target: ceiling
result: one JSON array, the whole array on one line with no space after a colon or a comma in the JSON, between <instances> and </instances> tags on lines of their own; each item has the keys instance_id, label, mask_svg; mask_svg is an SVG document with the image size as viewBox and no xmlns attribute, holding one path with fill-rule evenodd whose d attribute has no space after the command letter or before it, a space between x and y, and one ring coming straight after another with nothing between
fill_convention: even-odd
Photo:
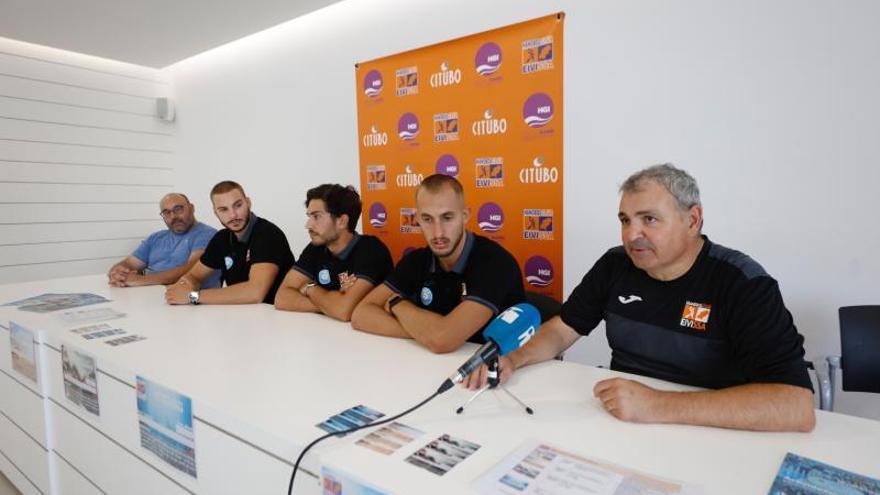
<instances>
[{"instance_id":1,"label":"ceiling","mask_svg":"<svg viewBox=\"0 0 880 495\"><path fill-rule=\"evenodd\" d=\"M18 40L155 68L161 68L210 49L271 27L337 2L338 0L144 0L0 0L0 36Z\"/></svg>"}]
</instances>

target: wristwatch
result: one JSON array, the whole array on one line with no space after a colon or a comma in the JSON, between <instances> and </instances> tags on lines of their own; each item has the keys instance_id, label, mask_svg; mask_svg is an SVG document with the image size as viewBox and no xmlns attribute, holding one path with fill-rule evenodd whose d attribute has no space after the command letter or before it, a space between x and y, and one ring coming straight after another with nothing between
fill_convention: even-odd
<instances>
[{"instance_id":1,"label":"wristwatch","mask_svg":"<svg viewBox=\"0 0 880 495\"><path fill-rule=\"evenodd\" d=\"M201 303L199 301L200 297L200 291L191 291L189 294L189 298L190 304L195 305L197 305Z\"/></svg>"},{"instance_id":2,"label":"wristwatch","mask_svg":"<svg viewBox=\"0 0 880 495\"><path fill-rule=\"evenodd\" d=\"M392 310L395 305L405 300L400 294L396 294L395 296L391 298L388 302L388 308L389 312L393 314Z\"/></svg>"}]
</instances>

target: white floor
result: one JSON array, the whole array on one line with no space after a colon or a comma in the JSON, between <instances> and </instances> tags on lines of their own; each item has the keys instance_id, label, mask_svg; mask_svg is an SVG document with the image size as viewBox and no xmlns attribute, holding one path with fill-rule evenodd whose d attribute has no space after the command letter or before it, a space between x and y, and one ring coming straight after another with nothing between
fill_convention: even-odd
<instances>
[{"instance_id":1,"label":"white floor","mask_svg":"<svg viewBox=\"0 0 880 495\"><path fill-rule=\"evenodd\" d=\"M0 495L22 495L8 480L1 472L0 474Z\"/></svg>"}]
</instances>

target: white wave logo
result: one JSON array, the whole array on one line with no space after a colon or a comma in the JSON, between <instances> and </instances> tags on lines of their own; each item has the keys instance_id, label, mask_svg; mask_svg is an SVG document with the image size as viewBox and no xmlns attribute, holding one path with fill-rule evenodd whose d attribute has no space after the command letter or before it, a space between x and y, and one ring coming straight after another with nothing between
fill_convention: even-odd
<instances>
[{"instance_id":1,"label":"white wave logo","mask_svg":"<svg viewBox=\"0 0 880 495\"><path fill-rule=\"evenodd\" d=\"M538 115L529 115L524 119L526 124L530 127L542 127L548 124L552 120L553 116L550 107L547 106L538 108ZM545 117L541 115L541 114L548 115Z\"/></svg>"},{"instance_id":2,"label":"white wave logo","mask_svg":"<svg viewBox=\"0 0 880 495\"><path fill-rule=\"evenodd\" d=\"M540 287L544 287L549 286L552 282L552 275L549 270L539 270L539 274L540 275L530 275L526 277L528 283L534 286ZM540 273L542 271L546 272L546 278L541 276Z\"/></svg>"}]
</instances>

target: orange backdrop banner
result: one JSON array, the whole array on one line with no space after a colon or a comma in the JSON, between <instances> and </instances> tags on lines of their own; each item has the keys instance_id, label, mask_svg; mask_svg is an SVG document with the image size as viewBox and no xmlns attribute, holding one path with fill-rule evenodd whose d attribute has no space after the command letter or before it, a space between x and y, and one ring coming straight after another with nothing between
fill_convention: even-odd
<instances>
[{"instance_id":1,"label":"orange backdrop banner","mask_svg":"<svg viewBox=\"0 0 880 495\"><path fill-rule=\"evenodd\" d=\"M527 289L562 299L563 223L563 28L564 14L559 13L356 65L361 193L364 205L363 232L381 237L397 262L407 250L425 245L415 214L415 189L423 178L435 173L453 175L461 181L471 213L470 230L500 243L518 259Z\"/></svg>"}]
</instances>

